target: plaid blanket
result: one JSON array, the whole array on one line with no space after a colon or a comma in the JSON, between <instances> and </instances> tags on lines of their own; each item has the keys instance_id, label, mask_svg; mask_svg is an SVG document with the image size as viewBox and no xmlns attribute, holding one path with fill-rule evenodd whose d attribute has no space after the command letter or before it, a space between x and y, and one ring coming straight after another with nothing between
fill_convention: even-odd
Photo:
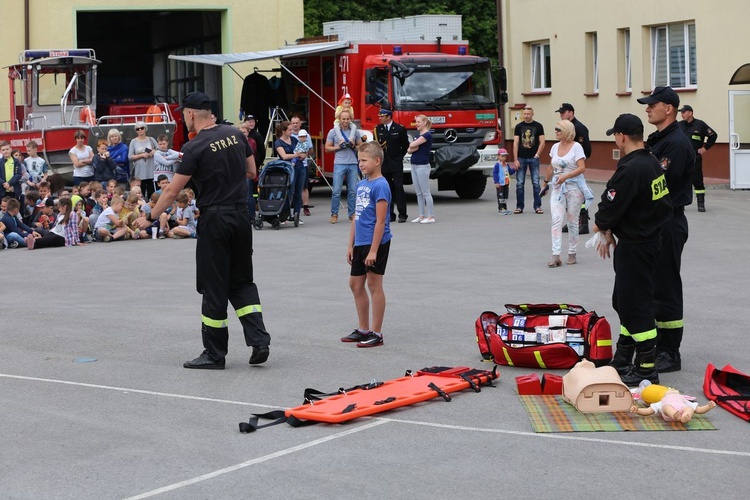
<instances>
[{"instance_id":1,"label":"plaid blanket","mask_svg":"<svg viewBox=\"0 0 750 500\"><path fill-rule=\"evenodd\" d=\"M666 422L659 414L646 417L627 412L607 413L581 413L573 406L565 402L562 396L518 396L529 416L534 432L540 433L605 431L609 432L622 431L653 431L676 430L716 430L715 426L702 415L695 415L686 425L679 422Z\"/></svg>"}]
</instances>

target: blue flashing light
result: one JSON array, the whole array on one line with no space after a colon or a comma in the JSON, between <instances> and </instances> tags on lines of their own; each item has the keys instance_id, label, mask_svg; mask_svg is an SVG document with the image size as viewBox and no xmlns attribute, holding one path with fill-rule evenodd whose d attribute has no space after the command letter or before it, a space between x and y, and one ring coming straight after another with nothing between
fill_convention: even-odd
<instances>
[{"instance_id":1,"label":"blue flashing light","mask_svg":"<svg viewBox=\"0 0 750 500\"><path fill-rule=\"evenodd\" d=\"M403 54L402 47L397 45L393 47L393 55L395 55L399 56Z\"/></svg>"},{"instance_id":2,"label":"blue flashing light","mask_svg":"<svg viewBox=\"0 0 750 500\"><path fill-rule=\"evenodd\" d=\"M467 47L465 46L459 46L458 49L458 55L466 55L467 53Z\"/></svg>"}]
</instances>

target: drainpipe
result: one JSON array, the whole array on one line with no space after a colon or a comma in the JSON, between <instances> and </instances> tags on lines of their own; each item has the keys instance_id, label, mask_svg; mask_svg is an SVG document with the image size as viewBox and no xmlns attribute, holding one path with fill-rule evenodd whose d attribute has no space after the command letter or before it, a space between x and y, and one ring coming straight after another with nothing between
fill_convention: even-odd
<instances>
[{"instance_id":1,"label":"drainpipe","mask_svg":"<svg viewBox=\"0 0 750 500\"><path fill-rule=\"evenodd\" d=\"M504 42L502 26L502 0L496 0L497 28L498 52L498 66L503 69L504 66ZM503 143L506 139L505 130L507 130L505 115L505 104L500 102L498 111L502 121ZM504 147L504 144L500 145Z\"/></svg>"},{"instance_id":2,"label":"drainpipe","mask_svg":"<svg viewBox=\"0 0 750 500\"><path fill-rule=\"evenodd\" d=\"M24 44L25 50L30 50L30 32L29 34L30 28L30 6L29 4L30 0L24 0Z\"/></svg>"}]
</instances>

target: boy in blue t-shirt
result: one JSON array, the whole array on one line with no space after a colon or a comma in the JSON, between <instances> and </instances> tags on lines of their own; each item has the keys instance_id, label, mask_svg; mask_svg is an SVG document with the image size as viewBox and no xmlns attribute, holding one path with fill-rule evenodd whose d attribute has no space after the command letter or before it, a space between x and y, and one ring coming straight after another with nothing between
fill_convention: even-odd
<instances>
[{"instance_id":1,"label":"boy in blue t-shirt","mask_svg":"<svg viewBox=\"0 0 750 500\"><path fill-rule=\"evenodd\" d=\"M382 284L388 258L391 237L389 212L391 193L387 180L382 176L381 171L384 156L382 147L377 142L367 142L359 147L359 167L365 178L357 184L355 216L351 226L347 255L347 260L351 267L349 284L353 294L358 317L358 328L346 337L341 338L341 342L357 342L357 347L367 348L384 345L381 332L386 302ZM370 299L372 303L372 323L370 326ZM370 293L369 298L365 287L365 283Z\"/></svg>"}]
</instances>

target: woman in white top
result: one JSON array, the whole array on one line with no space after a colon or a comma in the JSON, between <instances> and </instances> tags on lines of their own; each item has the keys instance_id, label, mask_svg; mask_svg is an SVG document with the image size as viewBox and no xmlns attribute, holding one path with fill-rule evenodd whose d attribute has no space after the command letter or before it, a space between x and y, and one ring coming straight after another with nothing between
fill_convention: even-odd
<instances>
[{"instance_id":1,"label":"woman in white top","mask_svg":"<svg viewBox=\"0 0 750 500\"><path fill-rule=\"evenodd\" d=\"M157 149L157 143L155 139L146 135L147 127L145 123L140 121L135 124L136 137L132 139L129 145L128 157L131 163L130 175L141 179L141 190L146 200L150 199L151 194L155 191L154 184L154 156Z\"/></svg>"},{"instance_id":2,"label":"woman in white top","mask_svg":"<svg viewBox=\"0 0 750 500\"><path fill-rule=\"evenodd\" d=\"M90 182L94 180L94 170L92 165L94 157L93 149L85 143L87 137L82 130L75 131L74 138L77 144L68 152L74 168L73 173L73 184L77 186L82 182Z\"/></svg>"},{"instance_id":3,"label":"woman in white top","mask_svg":"<svg viewBox=\"0 0 750 500\"><path fill-rule=\"evenodd\" d=\"M561 120L555 127L555 135L559 142L553 145L550 152L551 162L544 180L550 186L550 205L552 224L551 230L552 248L552 260L547 264L550 268L562 266L561 255L563 217L567 214L568 236L568 257L567 264L572 265L576 263L576 253L579 236L579 213L584 201L584 194L578 182L583 179L582 175L585 169L585 156L581 144L575 141L575 127L569 120Z\"/></svg>"}]
</instances>

